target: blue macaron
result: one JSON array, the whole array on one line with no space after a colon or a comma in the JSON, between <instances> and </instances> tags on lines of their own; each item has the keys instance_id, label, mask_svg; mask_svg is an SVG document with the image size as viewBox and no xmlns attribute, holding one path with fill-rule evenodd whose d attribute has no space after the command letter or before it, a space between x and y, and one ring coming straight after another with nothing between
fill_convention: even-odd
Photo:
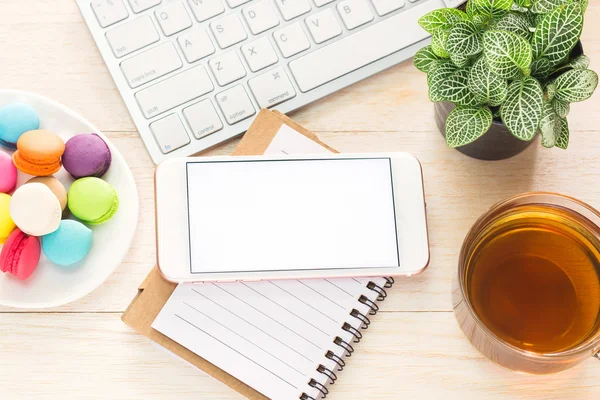
<instances>
[{"instance_id":1,"label":"blue macaron","mask_svg":"<svg viewBox=\"0 0 600 400\"><path fill-rule=\"evenodd\" d=\"M0 145L10 149L16 149L16 143L21 135L28 131L40 129L40 118L36 111L29 105L21 103L11 103L0 107Z\"/></svg>"},{"instance_id":2,"label":"blue macaron","mask_svg":"<svg viewBox=\"0 0 600 400\"><path fill-rule=\"evenodd\" d=\"M51 233L42 237L42 249L47 258L54 263L62 266L66 266L74 264L84 259L90 250L92 241L92 231L80 222L72 220L62 220L58 229Z\"/></svg>"}]
</instances>

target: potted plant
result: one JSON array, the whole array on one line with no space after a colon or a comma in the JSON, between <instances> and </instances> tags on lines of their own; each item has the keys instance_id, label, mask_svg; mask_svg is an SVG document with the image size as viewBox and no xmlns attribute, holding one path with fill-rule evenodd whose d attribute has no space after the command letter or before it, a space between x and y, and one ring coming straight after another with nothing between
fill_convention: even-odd
<instances>
[{"instance_id":1,"label":"potted plant","mask_svg":"<svg viewBox=\"0 0 600 400\"><path fill-rule=\"evenodd\" d=\"M430 99L436 103L436 119L441 132L445 134L447 145L475 158L486 159L501 159L513 156L524 150L539 132L544 147L567 148L569 140L568 115L571 103L586 100L592 95L598 83L598 74L588 69L589 59L584 54L579 42L588 0L469 0L464 10L449 8L432 11L419 20L420 25L432 35L432 43L415 54L414 65L427 74Z\"/></svg>"}]
</instances>

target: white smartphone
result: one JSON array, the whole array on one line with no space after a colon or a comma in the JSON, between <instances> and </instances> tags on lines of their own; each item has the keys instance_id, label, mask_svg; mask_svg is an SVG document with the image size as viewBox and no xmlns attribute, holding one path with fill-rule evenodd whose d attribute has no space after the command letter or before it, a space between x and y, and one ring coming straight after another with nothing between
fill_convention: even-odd
<instances>
[{"instance_id":1,"label":"white smartphone","mask_svg":"<svg viewBox=\"0 0 600 400\"><path fill-rule=\"evenodd\" d=\"M429 252L421 165L416 158L406 153L383 153L379 154L343 154L277 157L214 157L169 159L158 166L155 175L158 266L164 277L173 282L188 282L343 277L413 275L422 272L428 264Z\"/></svg>"}]
</instances>

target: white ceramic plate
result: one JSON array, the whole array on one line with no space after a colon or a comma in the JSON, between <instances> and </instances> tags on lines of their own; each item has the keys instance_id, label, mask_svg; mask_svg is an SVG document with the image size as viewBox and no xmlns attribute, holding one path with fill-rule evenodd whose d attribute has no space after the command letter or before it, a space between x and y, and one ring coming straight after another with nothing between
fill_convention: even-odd
<instances>
[{"instance_id":1,"label":"white ceramic plate","mask_svg":"<svg viewBox=\"0 0 600 400\"><path fill-rule=\"evenodd\" d=\"M36 110L40 117L40 128L54 132L66 140L79 133L98 133L107 143L112 153L112 166L103 178L114 187L120 198L119 209L112 219L102 225L89 227L93 230L92 247L86 258L79 263L68 267L62 267L52 263L43 254L37 269L27 281L20 281L8 274L0 273L0 305L21 308L41 308L56 307L76 300L90 293L105 281L121 263L127 253L133 239L138 219L139 204L137 191L133 176L123 157L104 135L89 122L73 111L62 105L44 97L29 93L11 90L0 90L0 106L8 103L19 102L28 104ZM74 180L63 168L55 175L68 189ZM32 177L19 172L19 186ZM0 147L0 151L9 152L5 149Z\"/></svg>"}]
</instances>

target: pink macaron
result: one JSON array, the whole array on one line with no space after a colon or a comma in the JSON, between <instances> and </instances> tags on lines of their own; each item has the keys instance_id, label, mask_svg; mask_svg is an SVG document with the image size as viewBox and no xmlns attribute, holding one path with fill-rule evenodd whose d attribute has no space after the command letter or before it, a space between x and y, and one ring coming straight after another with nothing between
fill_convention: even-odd
<instances>
[{"instance_id":1,"label":"pink macaron","mask_svg":"<svg viewBox=\"0 0 600 400\"><path fill-rule=\"evenodd\" d=\"M36 237L27 235L17 228L13 231L4 244L0 253L0 271L14 275L20 280L25 280L30 277L37 267L40 257L41 251L40 240Z\"/></svg>"},{"instance_id":2,"label":"pink macaron","mask_svg":"<svg viewBox=\"0 0 600 400\"><path fill-rule=\"evenodd\" d=\"M1 151L0 152L0 193L9 193L15 188L17 181L17 170L12 161L11 156Z\"/></svg>"}]
</instances>

